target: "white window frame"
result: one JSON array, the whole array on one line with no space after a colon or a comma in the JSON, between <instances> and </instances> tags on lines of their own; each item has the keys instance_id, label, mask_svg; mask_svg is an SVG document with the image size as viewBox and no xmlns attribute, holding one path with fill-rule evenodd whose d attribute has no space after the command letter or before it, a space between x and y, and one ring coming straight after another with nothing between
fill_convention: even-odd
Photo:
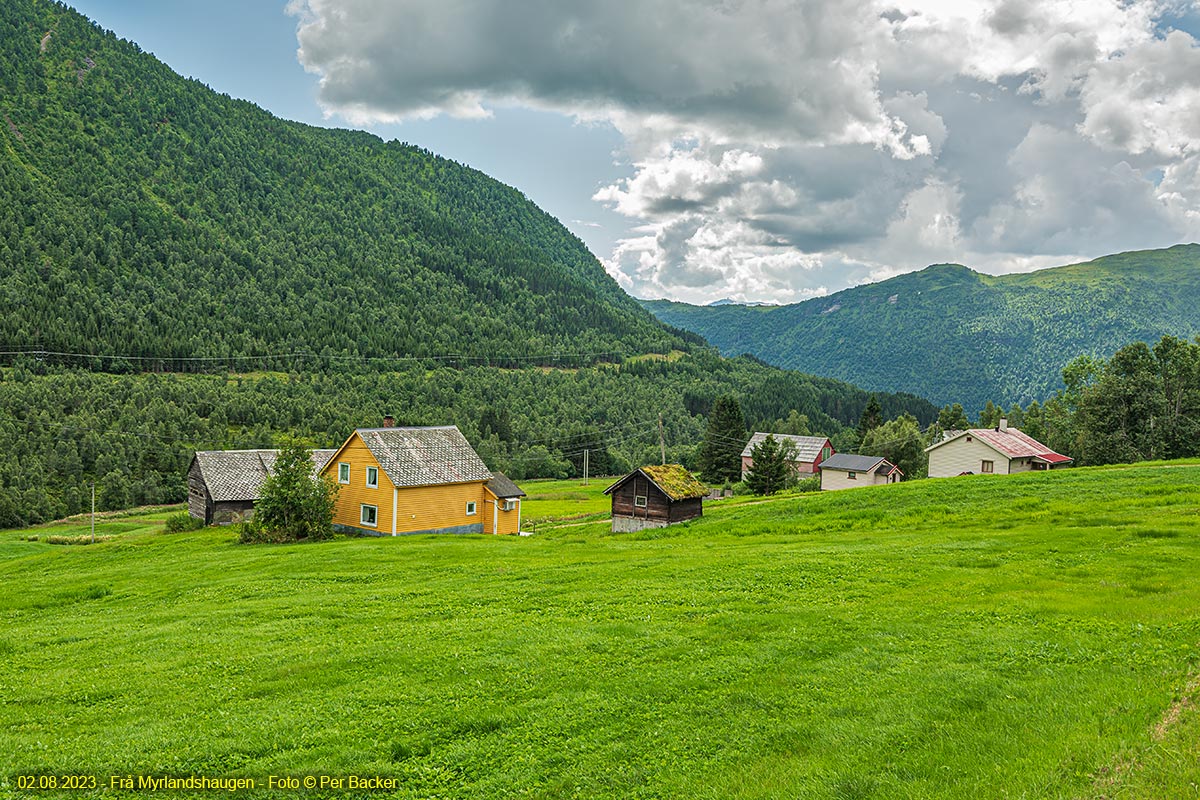
<instances>
[{"instance_id":1,"label":"white window frame","mask_svg":"<svg viewBox=\"0 0 1200 800\"><path fill-rule=\"evenodd\" d=\"M378 523L378 507L370 504L361 504L360 509L360 523L370 527L377 527ZM367 521L367 509L371 509L373 520L371 521Z\"/></svg>"},{"instance_id":2,"label":"white window frame","mask_svg":"<svg viewBox=\"0 0 1200 800\"><path fill-rule=\"evenodd\" d=\"M468 501L466 504L466 515L469 516L477 515L477 505L475 501Z\"/></svg>"},{"instance_id":3,"label":"white window frame","mask_svg":"<svg viewBox=\"0 0 1200 800\"><path fill-rule=\"evenodd\" d=\"M378 488L378 475L379 471L378 467L366 466L366 488ZM374 482L371 481L372 472L374 472Z\"/></svg>"},{"instance_id":4,"label":"white window frame","mask_svg":"<svg viewBox=\"0 0 1200 800\"><path fill-rule=\"evenodd\" d=\"M506 511L513 511L516 507L516 500L512 499L503 499L501 502L501 510Z\"/></svg>"},{"instance_id":5,"label":"white window frame","mask_svg":"<svg viewBox=\"0 0 1200 800\"><path fill-rule=\"evenodd\" d=\"M634 502L634 506L638 508L644 508L648 507L648 495L635 495Z\"/></svg>"},{"instance_id":6,"label":"white window frame","mask_svg":"<svg viewBox=\"0 0 1200 800\"><path fill-rule=\"evenodd\" d=\"M338 483L344 485L349 485L351 481L351 465L346 462L338 462ZM343 480L343 471L345 476Z\"/></svg>"}]
</instances>

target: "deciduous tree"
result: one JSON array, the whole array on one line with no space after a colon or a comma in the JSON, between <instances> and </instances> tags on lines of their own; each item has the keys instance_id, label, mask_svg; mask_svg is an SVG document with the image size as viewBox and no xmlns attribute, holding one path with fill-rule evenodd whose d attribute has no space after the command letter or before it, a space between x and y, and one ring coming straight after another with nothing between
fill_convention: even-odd
<instances>
[{"instance_id":1,"label":"deciduous tree","mask_svg":"<svg viewBox=\"0 0 1200 800\"><path fill-rule=\"evenodd\" d=\"M242 541L273 541L278 542L325 539L331 537L333 512L338 487L329 479L316 476L310 450L291 440L279 451L270 474L264 483L260 500L256 502L253 520L243 526Z\"/></svg>"},{"instance_id":2,"label":"deciduous tree","mask_svg":"<svg viewBox=\"0 0 1200 800\"><path fill-rule=\"evenodd\" d=\"M906 414L874 428L868 435L862 446L862 453L866 455L882 456L900 468L906 480L924 477L928 474L928 457L924 450L925 438L915 417Z\"/></svg>"}]
</instances>

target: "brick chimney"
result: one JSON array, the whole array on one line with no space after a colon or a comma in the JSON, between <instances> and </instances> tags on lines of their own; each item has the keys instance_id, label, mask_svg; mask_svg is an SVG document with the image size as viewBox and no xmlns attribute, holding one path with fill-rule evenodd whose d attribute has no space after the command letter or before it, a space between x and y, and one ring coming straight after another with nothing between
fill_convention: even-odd
<instances>
[{"instance_id":1,"label":"brick chimney","mask_svg":"<svg viewBox=\"0 0 1200 800\"><path fill-rule=\"evenodd\" d=\"M388 414L383 417L383 427L387 428L391 428L395 426L395 420L393 416Z\"/></svg>"}]
</instances>

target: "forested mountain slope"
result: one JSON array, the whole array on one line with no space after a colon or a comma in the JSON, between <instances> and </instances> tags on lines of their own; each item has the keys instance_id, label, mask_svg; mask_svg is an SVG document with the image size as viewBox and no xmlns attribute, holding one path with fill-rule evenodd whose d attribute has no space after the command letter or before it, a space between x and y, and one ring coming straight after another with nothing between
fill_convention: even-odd
<instances>
[{"instance_id":1,"label":"forested mountain slope","mask_svg":"<svg viewBox=\"0 0 1200 800\"><path fill-rule=\"evenodd\" d=\"M778 366L840 378L872 389L912 392L939 404L960 402L969 410L981 408L988 399L1004 403L1043 400L1061 385L1061 369L1071 358L1084 353L1105 357L1132 340L1154 342L1165 333L1188 338L1200 332L1200 245L1188 244L1163 250L1122 253L1085 263L1021 274L988 276L959 265L941 265L793 305L762 307L731 305L700 307L665 301L644 302L663 322L700 334L727 354L750 353Z\"/></svg>"},{"instance_id":2,"label":"forested mountain slope","mask_svg":"<svg viewBox=\"0 0 1200 800\"><path fill-rule=\"evenodd\" d=\"M0 13L0 350L37 349L176 358L215 357L302 351L329 357L465 353L478 357L528 356L557 352L664 352L683 343L625 295L577 238L512 187L426 151L359 132L321 129L282 120L249 103L232 99L178 75L136 46L101 30L67 7L43 0L5 0Z\"/></svg>"}]
</instances>

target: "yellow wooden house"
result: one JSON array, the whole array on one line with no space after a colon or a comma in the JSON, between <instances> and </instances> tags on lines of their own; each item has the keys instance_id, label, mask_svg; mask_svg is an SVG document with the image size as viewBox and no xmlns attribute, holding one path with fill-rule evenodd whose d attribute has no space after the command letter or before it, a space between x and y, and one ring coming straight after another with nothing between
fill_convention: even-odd
<instances>
[{"instance_id":1,"label":"yellow wooden house","mask_svg":"<svg viewBox=\"0 0 1200 800\"><path fill-rule=\"evenodd\" d=\"M379 536L421 533L473 533L512 534L520 531L522 491L503 474L491 472L455 426L419 427L390 427L355 430L327 462L321 473L337 484L339 489L334 512L334 527L347 532Z\"/></svg>"}]
</instances>

